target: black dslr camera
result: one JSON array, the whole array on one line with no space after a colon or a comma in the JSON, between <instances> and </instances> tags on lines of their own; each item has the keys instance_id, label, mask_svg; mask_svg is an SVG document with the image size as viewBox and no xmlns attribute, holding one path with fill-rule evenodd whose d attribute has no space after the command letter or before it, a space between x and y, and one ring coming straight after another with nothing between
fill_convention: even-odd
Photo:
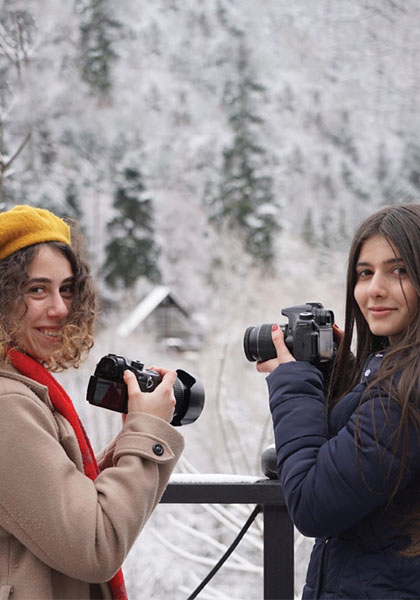
<instances>
[{"instance_id":1,"label":"black dslr camera","mask_svg":"<svg viewBox=\"0 0 420 600\"><path fill-rule=\"evenodd\" d=\"M132 361L114 354L108 354L100 359L93 374L90 378L87 391L87 401L91 404L126 414L128 400L127 387L123 379L124 370L131 370L136 376L140 389L144 392L151 392L161 383L161 376L156 371L144 369L144 364L138 361ZM200 381L185 371L179 369L176 371L178 376L173 387L176 403L174 415L171 424L177 426L183 425L194 422L201 414L204 404L204 388Z\"/></svg>"},{"instance_id":2,"label":"black dslr camera","mask_svg":"<svg viewBox=\"0 0 420 600\"><path fill-rule=\"evenodd\" d=\"M289 318L289 324L279 326L283 331L286 345L289 350L296 360L309 362L319 366L332 362L336 353L336 344L333 338L334 313L326 309L318 301L301 305L292 306L282 310L282 314ZM264 324L257 327L247 327L244 337L244 350L246 357L249 361L264 361L277 357L276 350L272 340L272 324Z\"/></svg>"}]
</instances>

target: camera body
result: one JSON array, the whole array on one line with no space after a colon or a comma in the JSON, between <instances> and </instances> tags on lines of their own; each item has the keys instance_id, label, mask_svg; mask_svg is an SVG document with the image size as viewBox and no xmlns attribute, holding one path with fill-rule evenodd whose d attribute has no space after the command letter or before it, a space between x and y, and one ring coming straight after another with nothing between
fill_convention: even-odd
<instances>
[{"instance_id":1,"label":"camera body","mask_svg":"<svg viewBox=\"0 0 420 600\"><path fill-rule=\"evenodd\" d=\"M333 335L334 313L326 308L319 302L310 302L305 304L292 306L282 310L282 314L288 318L288 324L280 326L283 331L286 345L289 350L296 360L309 362L318 366L332 361L336 353L336 345ZM244 350L246 357L249 361L265 361L277 356L271 335L272 329L272 323L247 328L244 337Z\"/></svg>"},{"instance_id":2,"label":"camera body","mask_svg":"<svg viewBox=\"0 0 420 600\"><path fill-rule=\"evenodd\" d=\"M130 360L124 357L113 354L108 354L100 359L96 366L95 372L90 378L87 391L87 400L90 404L123 413L127 413L128 401L127 387L124 381L123 376L125 370L131 370L136 376L141 392L151 392L158 386L162 379L158 372L144 368L144 364L136 360ZM195 421L201 413L204 405L204 388L199 380L185 371L178 369L176 374L178 375L173 387L176 404L173 418L171 424L177 426L186 424Z\"/></svg>"}]
</instances>

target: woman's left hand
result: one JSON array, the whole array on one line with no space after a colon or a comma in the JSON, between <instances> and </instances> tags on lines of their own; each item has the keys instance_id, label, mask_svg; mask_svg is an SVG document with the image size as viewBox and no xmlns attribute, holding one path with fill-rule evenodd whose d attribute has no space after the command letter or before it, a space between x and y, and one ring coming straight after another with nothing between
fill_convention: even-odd
<instances>
[{"instance_id":1,"label":"woman's left hand","mask_svg":"<svg viewBox=\"0 0 420 600\"><path fill-rule=\"evenodd\" d=\"M284 341L284 335L282 329L275 323L272 328L272 339L277 353L277 357L263 362L257 362L256 369L260 372L270 373L281 364L294 361L295 359L288 349Z\"/></svg>"},{"instance_id":2,"label":"woman's left hand","mask_svg":"<svg viewBox=\"0 0 420 600\"><path fill-rule=\"evenodd\" d=\"M140 388L136 377L132 371L128 369L124 371L124 381L127 385L128 401L128 413L135 412L143 412L160 418L170 423L173 417L176 402L175 401L173 386L177 377L177 372L157 367L151 368L161 376L161 381L152 392L143 392Z\"/></svg>"}]
</instances>

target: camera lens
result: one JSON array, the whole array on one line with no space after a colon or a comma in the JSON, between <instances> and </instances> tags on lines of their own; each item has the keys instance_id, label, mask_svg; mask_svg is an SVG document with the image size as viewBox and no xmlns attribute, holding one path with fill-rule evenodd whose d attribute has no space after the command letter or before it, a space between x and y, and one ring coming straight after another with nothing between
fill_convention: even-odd
<instances>
[{"instance_id":1,"label":"camera lens","mask_svg":"<svg viewBox=\"0 0 420 600\"><path fill-rule=\"evenodd\" d=\"M201 414L204 404L205 395L203 386L201 382L193 376L185 371L177 369L178 377L175 382L173 388L176 404L174 415L171 424L177 426L188 424L194 422Z\"/></svg>"},{"instance_id":2,"label":"camera lens","mask_svg":"<svg viewBox=\"0 0 420 600\"><path fill-rule=\"evenodd\" d=\"M142 392L152 392L160 383L162 379L157 371L143 369L143 363L139 361L131 361L121 356L110 354L101 359L97 364L94 375L90 377L87 393L87 401L91 404L127 414L127 404L128 398L127 387L124 382L123 374L125 369L129 369L135 374ZM196 377L185 371L177 368L177 378L173 386L173 391L175 399L175 410L171 424L177 426L183 425L194 422L200 415L204 406L205 394L203 385Z\"/></svg>"},{"instance_id":3,"label":"camera lens","mask_svg":"<svg viewBox=\"0 0 420 600\"><path fill-rule=\"evenodd\" d=\"M276 350L272 340L272 324L263 324L257 327L248 327L245 332L244 339L244 351L247 359L251 362L257 361L260 362L273 358L277 356Z\"/></svg>"},{"instance_id":4,"label":"camera lens","mask_svg":"<svg viewBox=\"0 0 420 600\"><path fill-rule=\"evenodd\" d=\"M176 403L176 407L183 403L184 397L184 387L181 381L177 378L173 386L173 390Z\"/></svg>"}]
</instances>

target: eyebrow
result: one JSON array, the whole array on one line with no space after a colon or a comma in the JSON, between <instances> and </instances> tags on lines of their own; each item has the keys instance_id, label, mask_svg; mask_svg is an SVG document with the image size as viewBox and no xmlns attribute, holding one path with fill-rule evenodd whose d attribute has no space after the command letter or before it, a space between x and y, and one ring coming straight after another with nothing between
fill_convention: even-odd
<instances>
[{"instance_id":1,"label":"eyebrow","mask_svg":"<svg viewBox=\"0 0 420 600\"><path fill-rule=\"evenodd\" d=\"M400 258L391 258L385 261L384 260L384 264L388 264L403 263L404 261ZM368 262L362 262L360 261L356 263L356 267L363 266L369 266L372 264Z\"/></svg>"},{"instance_id":2,"label":"eyebrow","mask_svg":"<svg viewBox=\"0 0 420 600\"><path fill-rule=\"evenodd\" d=\"M52 280L46 277L35 277L29 280L28 280L27 284L38 283L52 283ZM74 281L74 276L66 278L61 282L61 285L65 283L69 283Z\"/></svg>"}]
</instances>

